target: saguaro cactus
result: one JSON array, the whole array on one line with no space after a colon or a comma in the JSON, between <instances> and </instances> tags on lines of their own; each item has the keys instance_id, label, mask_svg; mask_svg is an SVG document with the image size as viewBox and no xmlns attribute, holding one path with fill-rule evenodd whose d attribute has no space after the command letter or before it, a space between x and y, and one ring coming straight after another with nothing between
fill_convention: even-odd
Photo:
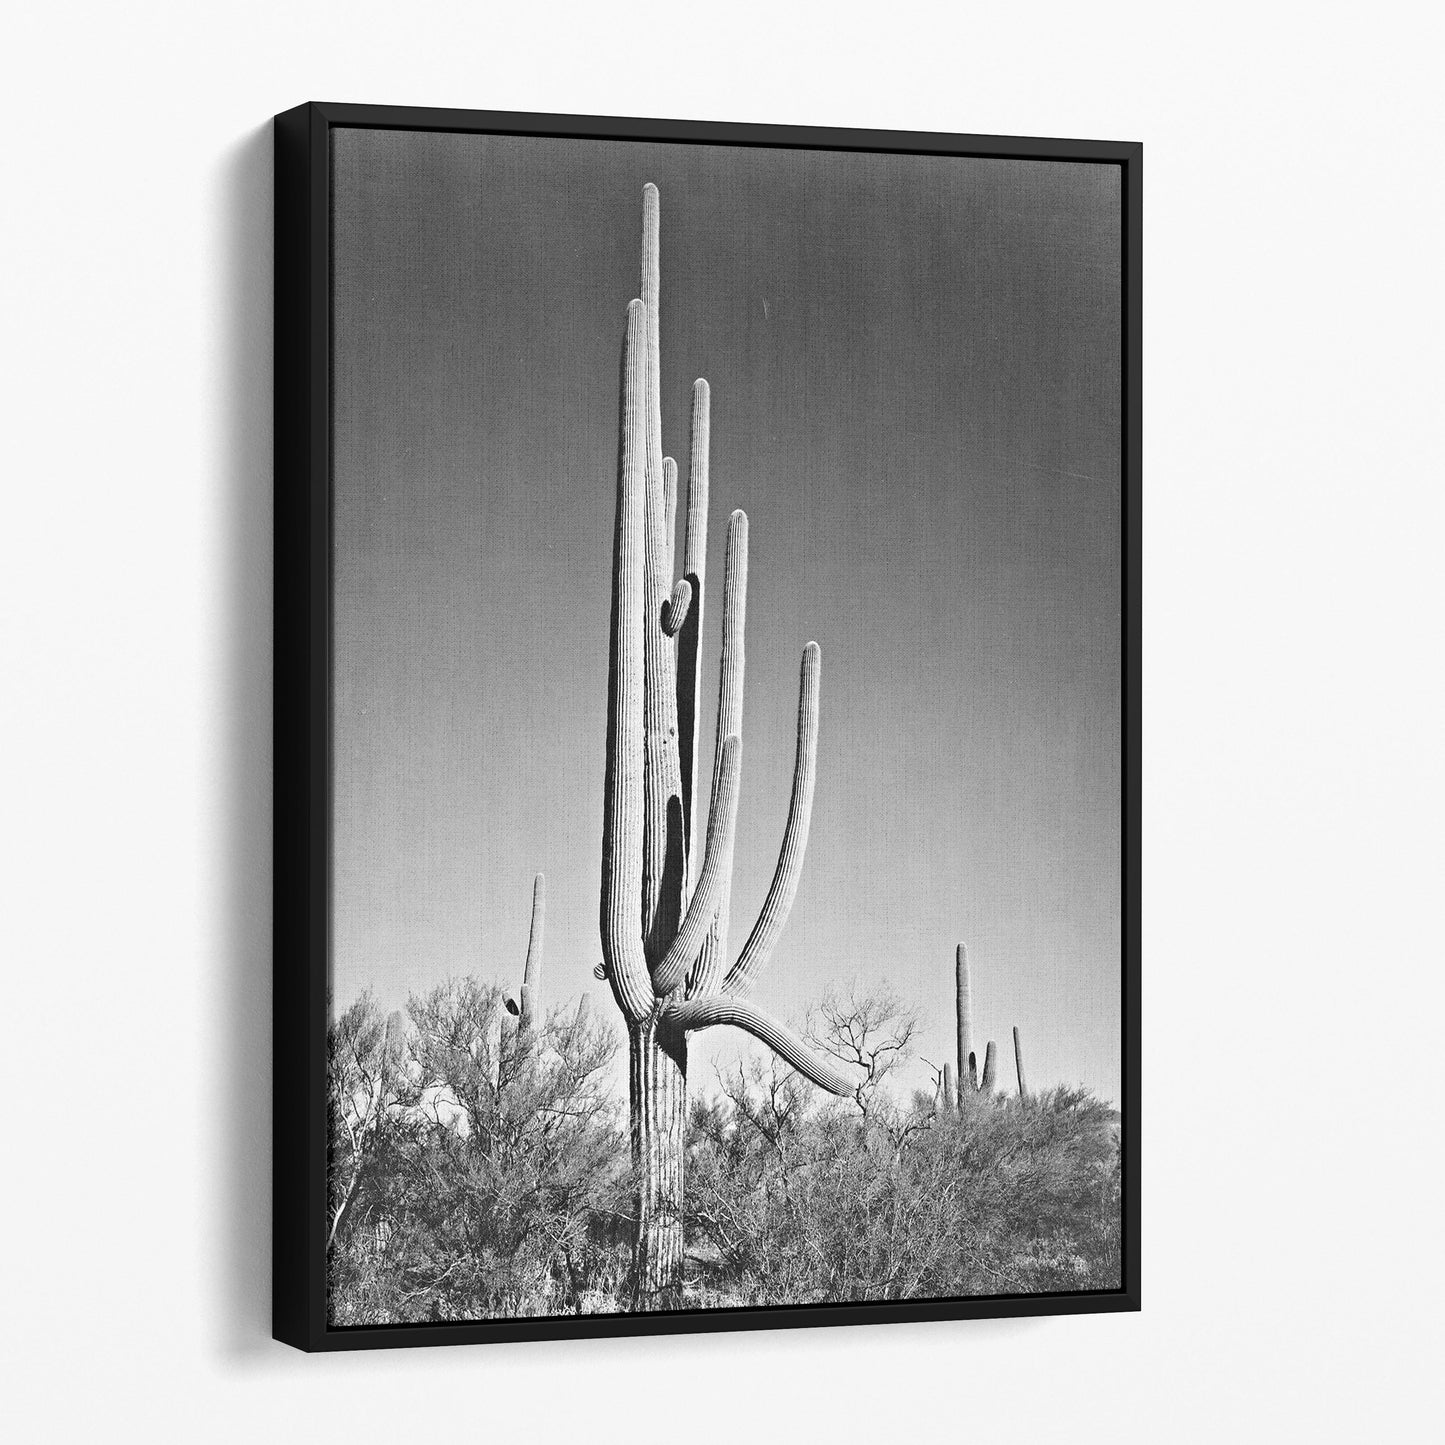
<instances>
[{"instance_id":1,"label":"saguaro cactus","mask_svg":"<svg viewBox=\"0 0 1445 1445\"><path fill-rule=\"evenodd\" d=\"M957 1071L960 1089L966 1079L972 1087L977 1088L977 1078L972 1045L972 1002L971 979L966 943L959 942L956 949L955 975L956 987Z\"/></svg>"},{"instance_id":2,"label":"saguaro cactus","mask_svg":"<svg viewBox=\"0 0 1445 1445\"><path fill-rule=\"evenodd\" d=\"M943 1111L948 1112L954 1110L957 1106L957 1082L953 1063L945 1062L942 1068L940 1081L941 1103Z\"/></svg>"},{"instance_id":3,"label":"saguaro cactus","mask_svg":"<svg viewBox=\"0 0 1445 1445\"><path fill-rule=\"evenodd\" d=\"M1013 1028L1013 1037L1017 1076L1018 1092L1021 1099L1027 1099L1027 1091L1019 1028L1016 1024Z\"/></svg>"},{"instance_id":4,"label":"saguaro cactus","mask_svg":"<svg viewBox=\"0 0 1445 1445\"><path fill-rule=\"evenodd\" d=\"M956 996L958 1091L961 1098L966 1087L976 1092L991 1093L996 1085L996 1046L993 1040L987 1041L981 1079L979 1075L977 1057L972 1044L972 995L971 974L966 944L961 942L957 945L955 966ZM1014 1028L1016 1056L1018 1048L1018 1031ZM1022 1075L1020 1071L1021 1088L1022 1093Z\"/></svg>"},{"instance_id":5,"label":"saguaro cactus","mask_svg":"<svg viewBox=\"0 0 1445 1445\"><path fill-rule=\"evenodd\" d=\"M505 1004L507 1011L517 1019L512 1027L519 1051L527 1049L533 1040L536 1024L542 1014L542 968L545 915L545 875L539 872L534 879L533 901L528 946L519 998L506 997ZM503 1020L502 1045L505 1052L509 1042L509 1020Z\"/></svg>"},{"instance_id":6,"label":"saguaro cactus","mask_svg":"<svg viewBox=\"0 0 1445 1445\"><path fill-rule=\"evenodd\" d=\"M778 940L796 892L809 827L816 761L820 652L813 641L803 650L793 788L780 857L763 909L735 963L725 969L728 911L740 769L748 518L737 510L728 524L723 597L723 637L716 751L701 868L697 867L696 724L708 499L709 386L695 382L682 578L672 583L677 468L662 452L659 355L660 211L656 186L644 186L641 297L628 305L623 355L619 458L613 560L600 922L605 976L628 1027L632 1153L637 1181L634 1306L642 1309L673 1304L681 1284L684 1139L688 1034L714 1025L733 1024L760 1039L818 1087L846 1096L853 1082L744 997Z\"/></svg>"},{"instance_id":7,"label":"saguaro cactus","mask_svg":"<svg viewBox=\"0 0 1445 1445\"><path fill-rule=\"evenodd\" d=\"M535 876L529 941L520 996L519 1021L519 1035L530 1036L541 1009L543 935L545 922L545 875L540 872Z\"/></svg>"}]
</instances>

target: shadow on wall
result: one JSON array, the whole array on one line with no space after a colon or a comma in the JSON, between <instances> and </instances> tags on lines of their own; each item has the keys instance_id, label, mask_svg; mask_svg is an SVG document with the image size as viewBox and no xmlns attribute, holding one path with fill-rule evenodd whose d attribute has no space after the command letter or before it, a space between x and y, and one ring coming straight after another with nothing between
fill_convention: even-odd
<instances>
[{"instance_id":1,"label":"shadow on wall","mask_svg":"<svg viewBox=\"0 0 1445 1445\"><path fill-rule=\"evenodd\" d=\"M218 1186L210 1266L217 1274L218 1344L228 1356L275 1348L270 1343L272 831L273 547L272 499L273 193L272 127L268 121L221 158L214 208L219 292L217 347L222 419L216 468L221 532L214 549L219 575L217 656L221 664L215 734L223 778L217 854L222 865L218 911L222 930L215 949L217 1015L210 1020L210 1055L216 1063L207 1175Z\"/></svg>"}]
</instances>

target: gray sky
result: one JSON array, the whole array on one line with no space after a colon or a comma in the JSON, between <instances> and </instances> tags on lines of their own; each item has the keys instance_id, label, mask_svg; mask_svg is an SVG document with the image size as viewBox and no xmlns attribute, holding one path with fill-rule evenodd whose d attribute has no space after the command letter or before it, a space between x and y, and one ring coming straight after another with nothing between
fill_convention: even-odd
<instances>
[{"instance_id":1,"label":"gray sky","mask_svg":"<svg viewBox=\"0 0 1445 1445\"><path fill-rule=\"evenodd\" d=\"M970 943L977 1043L997 1038L1012 1086L1011 1025L1021 1026L1031 1086L1083 1082L1117 1101L1120 1075L1120 219L1117 169L1106 166L348 130L335 134L335 998L343 1005L368 986L388 1008L451 974L474 972L514 987L525 956L533 874L547 872L546 995L552 1003L589 991L611 1012L607 986L595 983L619 353L627 301L637 293L642 185L662 191L663 448L686 469L690 383L701 374L712 384L712 472L700 790L711 762L726 517L742 506L751 522L743 781L733 894L733 951L744 941L775 865L790 787L800 651L811 638L823 648L819 774L807 863L789 925L755 997L794 1019L834 981L885 979L922 1010L921 1053L937 1062L951 1052L954 944ZM694 1075L708 1084L713 1056L735 1056L742 1036L718 1029L697 1038Z\"/></svg>"}]
</instances>

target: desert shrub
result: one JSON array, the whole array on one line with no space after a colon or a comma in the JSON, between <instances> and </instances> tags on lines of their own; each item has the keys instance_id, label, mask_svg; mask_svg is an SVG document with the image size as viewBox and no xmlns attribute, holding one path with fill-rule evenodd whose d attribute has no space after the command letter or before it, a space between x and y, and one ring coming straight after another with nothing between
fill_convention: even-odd
<instances>
[{"instance_id":1,"label":"desert shrub","mask_svg":"<svg viewBox=\"0 0 1445 1445\"><path fill-rule=\"evenodd\" d=\"M888 1111L875 1099L866 1117L833 1104L791 1114L783 1131L757 1127L771 1118L770 1104L753 1076L744 1101L734 1080L723 1099L693 1110L688 1205L695 1259L709 1288L736 1304L878 1300L1109 1288L1119 1284L1119 1157L1112 1111L1083 1092L1059 1090L1026 1103L983 1096L966 1100L958 1114L937 1112L926 1099L903 1111Z\"/></svg>"},{"instance_id":2,"label":"desert shrub","mask_svg":"<svg viewBox=\"0 0 1445 1445\"><path fill-rule=\"evenodd\" d=\"M388 1112L387 1148L378 1155L332 1243L330 1267L333 1323L375 1323L567 1312L598 1305L626 1263L610 1223L626 1191L617 1109L604 1075L618 1047L612 1029L580 1009L552 1011L543 1027L521 1037L506 1016L499 989L461 978L410 1002L397 1105Z\"/></svg>"},{"instance_id":3,"label":"desert shrub","mask_svg":"<svg viewBox=\"0 0 1445 1445\"><path fill-rule=\"evenodd\" d=\"M890 1078L910 1049L915 1016L886 990L832 995L807 1021L815 1045L858 1066L859 1088L851 1100L827 1100L772 1055L747 1057L706 1092L695 1090L688 1131L686 1303L694 1307L902 1299L1116 1288L1120 1281L1120 1154L1116 1114L1084 1090L1057 1089L1028 1099L967 1093L953 1111L925 1093L897 1103ZM632 1199L628 1142L608 1072L618 1049L613 1029L581 1008L556 1009L530 1035L519 1035L497 988L460 978L411 1000L407 1014L384 1018L367 996L338 1016L330 1035L330 1308L334 1325L617 1311L628 1308Z\"/></svg>"}]
</instances>

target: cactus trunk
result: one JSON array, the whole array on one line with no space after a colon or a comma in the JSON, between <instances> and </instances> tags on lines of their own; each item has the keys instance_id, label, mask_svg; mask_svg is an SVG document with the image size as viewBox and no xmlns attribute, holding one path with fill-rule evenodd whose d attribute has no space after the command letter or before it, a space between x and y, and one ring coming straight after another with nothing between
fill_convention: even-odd
<instances>
[{"instance_id":1,"label":"cactus trunk","mask_svg":"<svg viewBox=\"0 0 1445 1445\"><path fill-rule=\"evenodd\" d=\"M1019 1029L1016 1024L1013 1028L1013 1037L1019 1098L1027 1099L1027 1090Z\"/></svg>"},{"instance_id":2,"label":"cactus trunk","mask_svg":"<svg viewBox=\"0 0 1445 1445\"><path fill-rule=\"evenodd\" d=\"M637 1231L634 1254L634 1309L654 1310L680 1307L683 1252L684 1153L687 1101L686 1034L654 1021L629 1026L629 1083L632 1157L636 1182Z\"/></svg>"},{"instance_id":3,"label":"cactus trunk","mask_svg":"<svg viewBox=\"0 0 1445 1445\"><path fill-rule=\"evenodd\" d=\"M951 1113L957 1106L957 1084L954 1065L947 1062L943 1065L941 1081L942 1111Z\"/></svg>"}]
</instances>

